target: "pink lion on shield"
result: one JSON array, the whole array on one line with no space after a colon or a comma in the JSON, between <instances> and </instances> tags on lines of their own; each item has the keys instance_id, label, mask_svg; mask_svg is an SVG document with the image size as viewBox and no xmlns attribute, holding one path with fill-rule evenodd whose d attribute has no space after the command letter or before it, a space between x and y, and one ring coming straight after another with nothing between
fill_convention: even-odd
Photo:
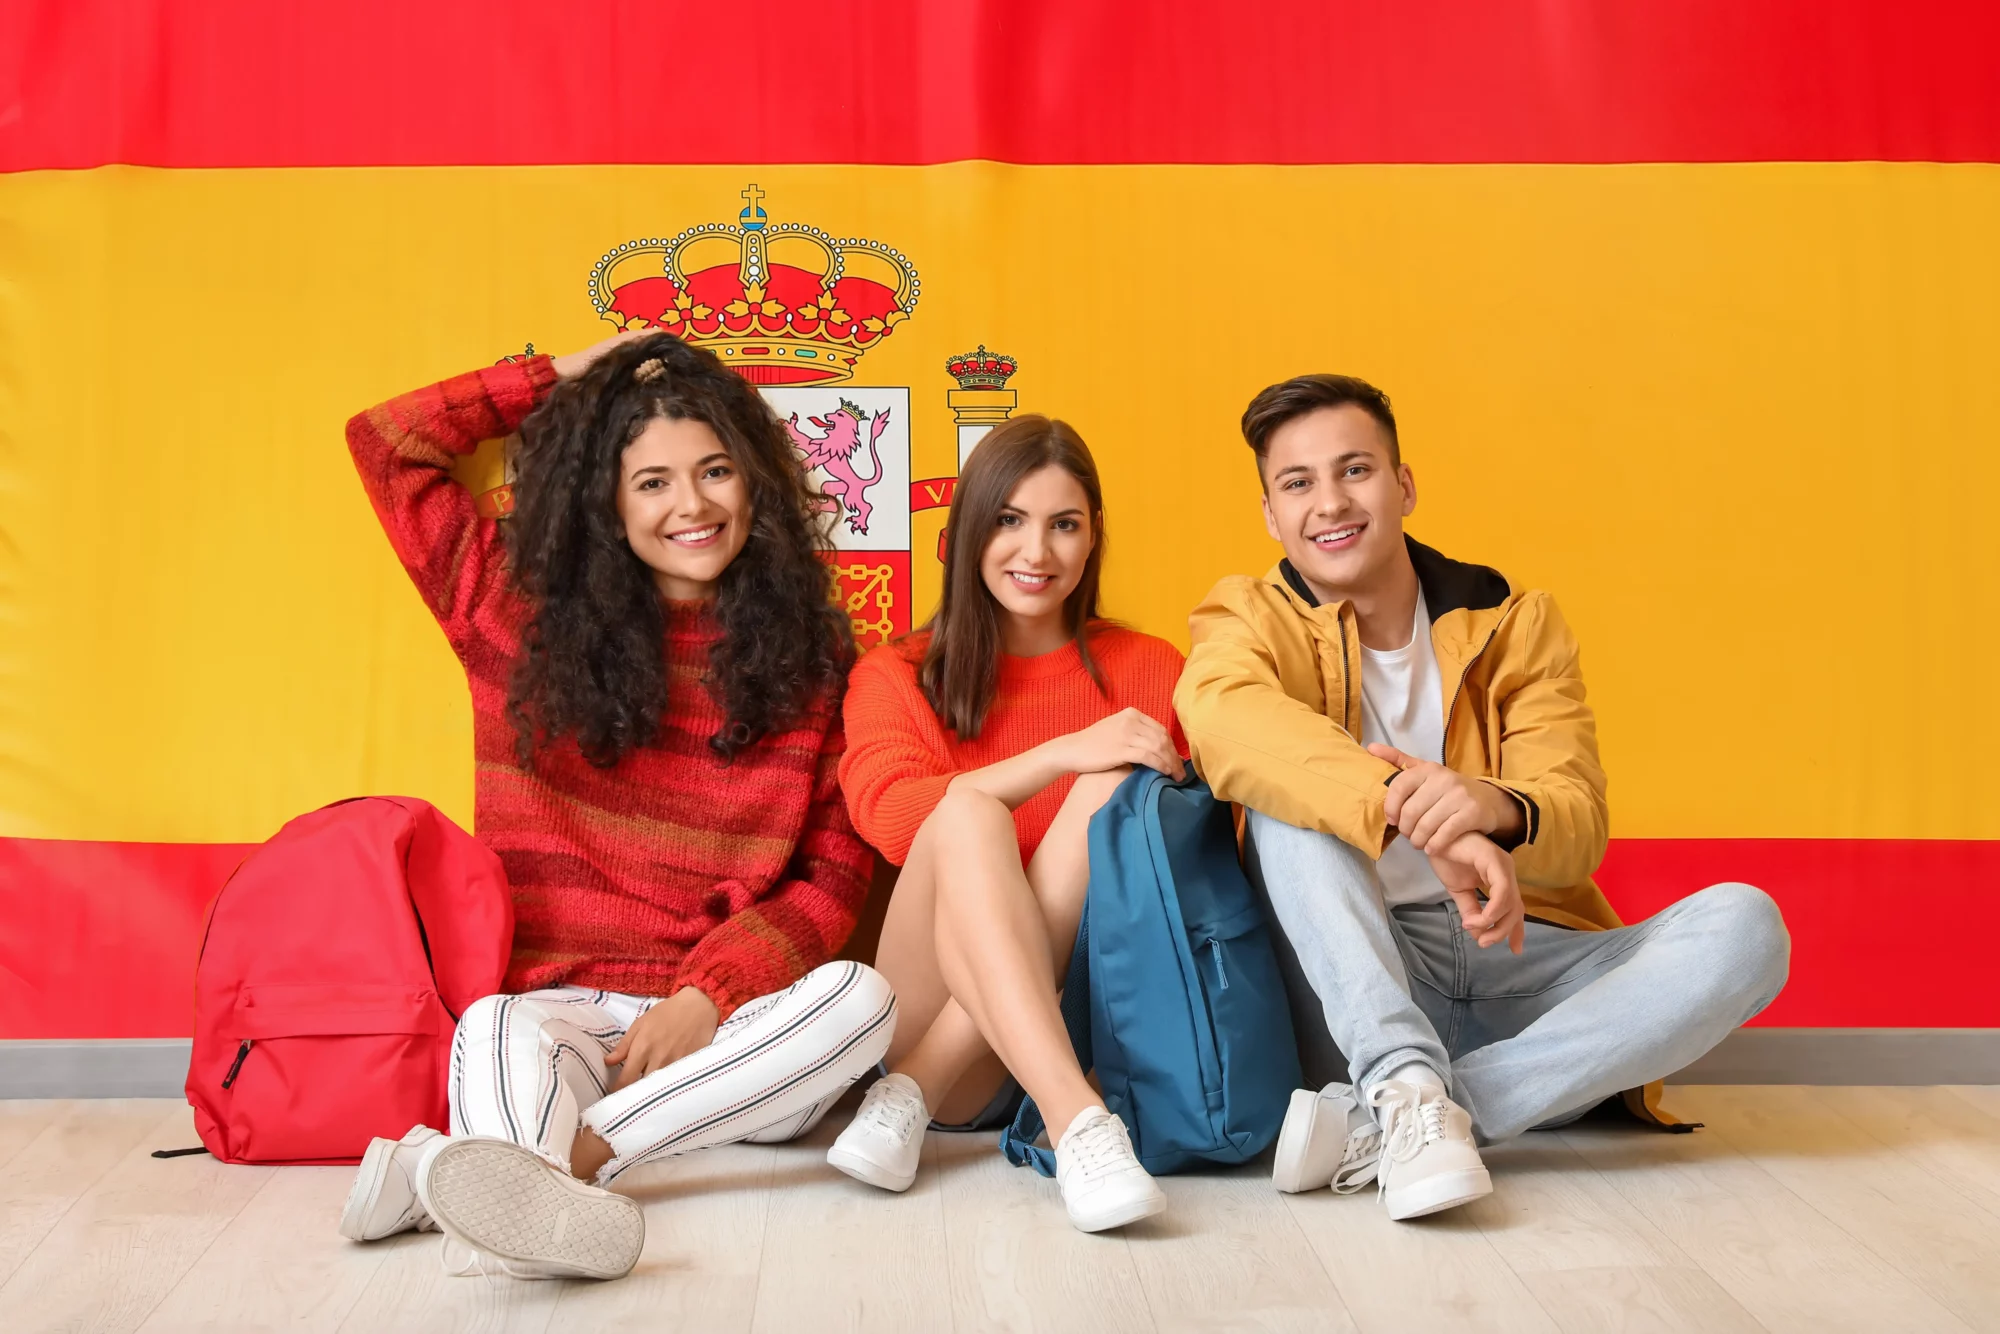
<instances>
[{"instance_id":1,"label":"pink lion on shield","mask_svg":"<svg viewBox=\"0 0 2000 1334\"><path fill-rule=\"evenodd\" d=\"M890 409L884 408L871 419L862 408L843 399L836 410L825 417L810 417L806 420L825 433L816 437L800 428L798 414L792 413L785 427L795 448L801 452L806 470L823 469L828 478L821 489L825 509L844 515L852 532L865 536L873 508L865 494L882 479L885 469L876 444L889 422ZM869 423L867 443L871 457L872 475L863 476L856 472L863 423Z\"/></svg>"}]
</instances>

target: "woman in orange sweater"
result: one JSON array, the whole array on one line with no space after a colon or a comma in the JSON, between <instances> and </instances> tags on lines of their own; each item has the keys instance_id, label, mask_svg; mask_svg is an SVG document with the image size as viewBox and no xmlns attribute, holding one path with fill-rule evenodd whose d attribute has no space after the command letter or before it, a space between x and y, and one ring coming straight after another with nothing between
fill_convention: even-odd
<instances>
[{"instance_id":1,"label":"woman in orange sweater","mask_svg":"<svg viewBox=\"0 0 2000 1334\"><path fill-rule=\"evenodd\" d=\"M950 512L943 598L927 628L866 655L852 673L845 709L848 748L839 773L857 832L901 867L876 961L896 992L901 1020L880 1079L828 1154L832 1165L864 1182L899 1192L913 1182L926 1126L981 1130L1009 1119L1025 1088L1054 1128L1058 1178L1069 1217L1084 1232L1114 1227L1157 1213L1166 1202L1077 1063L1058 1010L1057 984L1068 962L1088 882L1087 823L1134 764L1179 776L1185 771L1170 698L1184 660L1172 644L1096 619L1104 543L1101 484L1085 442L1064 422L1029 415L1003 424L980 443L962 472Z\"/></svg>"}]
</instances>

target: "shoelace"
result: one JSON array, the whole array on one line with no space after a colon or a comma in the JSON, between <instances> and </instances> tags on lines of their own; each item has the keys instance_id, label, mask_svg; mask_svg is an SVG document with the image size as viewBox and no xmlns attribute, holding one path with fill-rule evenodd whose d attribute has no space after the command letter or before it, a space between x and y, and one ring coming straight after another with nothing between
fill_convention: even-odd
<instances>
[{"instance_id":1,"label":"shoelace","mask_svg":"<svg viewBox=\"0 0 2000 1334\"><path fill-rule=\"evenodd\" d=\"M1345 1194L1354 1193L1376 1178L1382 1146L1382 1132L1374 1125L1366 1125L1350 1134L1344 1145L1341 1162L1332 1179L1332 1188L1337 1193Z\"/></svg>"},{"instance_id":2,"label":"shoelace","mask_svg":"<svg viewBox=\"0 0 2000 1334\"><path fill-rule=\"evenodd\" d=\"M1444 1138L1445 1099L1441 1096L1425 1099L1421 1089L1404 1081L1390 1080L1375 1087L1369 1094L1370 1105L1381 1112L1377 1119L1382 1128L1383 1142L1382 1156L1394 1163L1407 1162L1415 1158L1425 1145ZM1378 1189L1386 1190L1389 1173L1378 1166Z\"/></svg>"},{"instance_id":3,"label":"shoelace","mask_svg":"<svg viewBox=\"0 0 2000 1334\"><path fill-rule=\"evenodd\" d=\"M1114 1117L1106 1116L1069 1136L1062 1142L1067 1156L1084 1175L1096 1175L1105 1170L1120 1167L1133 1160L1121 1123Z\"/></svg>"},{"instance_id":4,"label":"shoelace","mask_svg":"<svg viewBox=\"0 0 2000 1334\"><path fill-rule=\"evenodd\" d=\"M921 1096L901 1086L882 1080L872 1086L857 1114L857 1119L880 1129L899 1140L907 1140L926 1113Z\"/></svg>"},{"instance_id":5,"label":"shoelace","mask_svg":"<svg viewBox=\"0 0 2000 1334\"><path fill-rule=\"evenodd\" d=\"M438 1230L436 1223L424 1209L420 1201L413 1197L412 1202L406 1209L399 1219L395 1230L399 1231L407 1227L412 1227L418 1231L433 1231Z\"/></svg>"}]
</instances>

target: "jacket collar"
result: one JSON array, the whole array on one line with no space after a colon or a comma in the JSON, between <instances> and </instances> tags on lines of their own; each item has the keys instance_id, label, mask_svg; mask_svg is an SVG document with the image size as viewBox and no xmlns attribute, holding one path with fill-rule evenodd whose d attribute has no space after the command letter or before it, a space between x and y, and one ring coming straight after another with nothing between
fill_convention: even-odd
<instances>
[{"instance_id":1,"label":"jacket collar","mask_svg":"<svg viewBox=\"0 0 2000 1334\"><path fill-rule=\"evenodd\" d=\"M1433 623L1454 610L1484 611L1502 606L1512 593L1508 581L1497 569L1454 560L1406 535L1407 549L1422 590L1426 607ZM1280 561L1277 572L1285 586L1309 608L1322 605L1288 558Z\"/></svg>"}]
</instances>

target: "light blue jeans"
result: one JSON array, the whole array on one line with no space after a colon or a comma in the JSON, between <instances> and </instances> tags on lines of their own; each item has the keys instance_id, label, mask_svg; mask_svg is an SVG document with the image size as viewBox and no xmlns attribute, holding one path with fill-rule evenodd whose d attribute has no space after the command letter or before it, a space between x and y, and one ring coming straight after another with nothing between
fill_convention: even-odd
<instances>
[{"instance_id":1,"label":"light blue jeans","mask_svg":"<svg viewBox=\"0 0 2000 1334\"><path fill-rule=\"evenodd\" d=\"M1480 1142L1502 1141L1531 1128L1572 1120L1614 1093L1675 1074L1772 1001L1787 979L1790 940L1777 907L1765 892L1745 884L1718 884L1689 896L1636 925L1608 931L1573 931L1530 920L1519 957L1501 944L1482 949L1462 927L1455 904L1386 908L1373 862L1334 836L1297 828L1252 811L1248 817L1246 864L1284 940L1280 961L1317 996L1319 1015L1293 991L1305 1068L1324 1067L1327 1041L1343 1053L1355 1087L1364 1090L1411 1061L1430 1065L1469 1114Z\"/></svg>"}]
</instances>

